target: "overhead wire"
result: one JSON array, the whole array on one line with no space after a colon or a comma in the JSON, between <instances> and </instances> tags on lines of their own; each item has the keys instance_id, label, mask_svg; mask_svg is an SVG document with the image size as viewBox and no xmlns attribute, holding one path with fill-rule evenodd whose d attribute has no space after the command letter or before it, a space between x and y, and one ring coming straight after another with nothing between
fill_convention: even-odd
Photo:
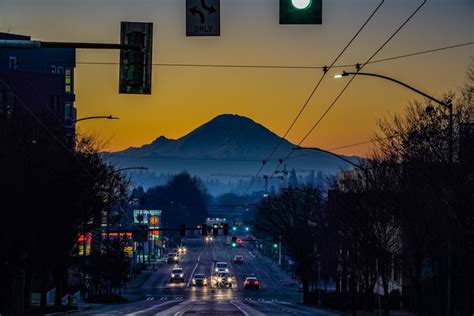
<instances>
[{"instance_id":1,"label":"overhead wire","mask_svg":"<svg viewBox=\"0 0 474 316\"><path fill-rule=\"evenodd\" d=\"M243 195L246 195L262 171L265 166L267 160L271 158L278 149L281 144L296 123L318 89L320 85L325 77L329 69L335 65L339 59L349 47L358 36L380 8L384 4L384 0L381 0L377 7L375 8L359 29L332 62L329 67L324 66L323 73L312 90L310 94L288 128L283 136L279 140L277 144L267 157L262 163L254 178L250 182ZM276 169L270 178L270 179L275 175Z\"/></svg>"},{"instance_id":2,"label":"overhead wire","mask_svg":"<svg viewBox=\"0 0 474 316\"><path fill-rule=\"evenodd\" d=\"M364 68L387 44L396 36L399 32L419 11L422 7L426 4L427 0L423 0L423 1L409 16L388 38L363 64L357 64L357 72ZM348 82L331 103L316 122L300 141L298 142L297 146L300 146L327 115L354 80L356 77L354 74ZM291 150L286 157L281 160L269 179L274 177L279 167L294 153Z\"/></svg>"},{"instance_id":3,"label":"overhead wire","mask_svg":"<svg viewBox=\"0 0 474 316\"><path fill-rule=\"evenodd\" d=\"M206 64L184 63L152 63L153 66L168 67L191 67L214 68L244 68L267 69L324 69L325 66L310 66L288 65L255 65L233 64ZM421 55L457 48L466 46L473 45L473 41L466 42L445 46L399 55L373 60L366 64L373 64L411 57ZM121 63L117 62L86 61L77 61L76 64L81 65L118 65ZM354 66L356 63L350 64L333 65L331 68L346 68Z\"/></svg>"}]
</instances>

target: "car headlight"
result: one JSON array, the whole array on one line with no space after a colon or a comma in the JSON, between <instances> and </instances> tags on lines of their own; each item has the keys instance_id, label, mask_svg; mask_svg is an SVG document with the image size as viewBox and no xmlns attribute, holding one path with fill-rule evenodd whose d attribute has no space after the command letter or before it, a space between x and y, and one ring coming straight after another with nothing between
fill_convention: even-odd
<instances>
[{"instance_id":1,"label":"car headlight","mask_svg":"<svg viewBox=\"0 0 474 316\"><path fill-rule=\"evenodd\" d=\"M229 272L229 269L227 268L224 270L227 272Z\"/></svg>"},{"instance_id":2,"label":"car headlight","mask_svg":"<svg viewBox=\"0 0 474 316\"><path fill-rule=\"evenodd\" d=\"M218 269L218 268L216 268L215 270L217 273Z\"/></svg>"},{"instance_id":3,"label":"car headlight","mask_svg":"<svg viewBox=\"0 0 474 316\"><path fill-rule=\"evenodd\" d=\"M182 273L181 272L180 277L183 277L185 275Z\"/></svg>"},{"instance_id":4,"label":"car headlight","mask_svg":"<svg viewBox=\"0 0 474 316\"><path fill-rule=\"evenodd\" d=\"M193 278L192 280L193 284L196 284L196 280Z\"/></svg>"},{"instance_id":5,"label":"car headlight","mask_svg":"<svg viewBox=\"0 0 474 316\"><path fill-rule=\"evenodd\" d=\"M218 282L222 282L222 278L219 277L217 280Z\"/></svg>"}]
</instances>

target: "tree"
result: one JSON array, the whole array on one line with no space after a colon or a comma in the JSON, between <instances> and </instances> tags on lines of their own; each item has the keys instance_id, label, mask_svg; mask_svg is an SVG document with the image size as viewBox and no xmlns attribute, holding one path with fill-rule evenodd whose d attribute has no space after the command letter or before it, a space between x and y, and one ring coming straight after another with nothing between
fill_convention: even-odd
<instances>
[{"instance_id":1,"label":"tree","mask_svg":"<svg viewBox=\"0 0 474 316\"><path fill-rule=\"evenodd\" d=\"M19 294L8 292L14 282L25 283L25 303L28 308L31 292L31 281L36 273L41 281L41 307L46 308L46 293L51 274L54 278L56 289L55 304L60 305L66 282L66 271L71 253L79 233L83 231L86 223L121 199L126 192L127 182L109 165L101 158L94 144L93 137L79 137L76 148L71 149L64 145L60 138L55 138L38 123L26 120L23 127L14 121L2 122L0 135L2 166L5 170L0 180L0 187L3 203L10 206L5 212L1 212L0 227L2 244L9 245L1 254L0 267L2 278L0 289L5 300L2 304L3 310L8 311L11 299ZM14 277L19 273L25 272L25 281Z\"/></svg>"},{"instance_id":2,"label":"tree","mask_svg":"<svg viewBox=\"0 0 474 316\"><path fill-rule=\"evenodd\" d=\"M187 172L183 172L172 177L166 185L153 187L148 190L141 199L141 206L149 209L158 208L163 210L162 214L163 218L164 227L177 228L180 224L185 224L190 227L198 224L202 224L205 219L208 215L207 204L207 193L201 181L195 177L191 177Z\"/></svg>"},{"instance_id":3,"label":"tree","mask_svg":"<svg viewBox=\"0 0 474 316\"><path fill-rule=\"evenodd\" d=\"M287 251L290 256L295 259L297 266L297 275L302 280L304 296L303 300L306 304L310 302L309 289L309 282L316 276L315 264L317 256L317 245L316 241L317 235L317 227L321 226L321 220L325 205L321 189L310 187L303 188L291 188L281 191L275 196L270 196L262 201L258 207L255 222L255 231L261 234L261 236L268 236L280 238L282 245Z\"/></svg>"}]
</instances>

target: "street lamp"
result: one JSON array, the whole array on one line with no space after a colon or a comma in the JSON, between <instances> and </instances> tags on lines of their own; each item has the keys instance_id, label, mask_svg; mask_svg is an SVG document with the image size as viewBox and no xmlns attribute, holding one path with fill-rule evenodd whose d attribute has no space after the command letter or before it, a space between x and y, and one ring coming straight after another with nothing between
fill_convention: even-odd
<instances>
[{"instance_id":1,"label":"street lamp","mask_svg":"<svg viewBox=\"0 0 474 316\"><path fill-rule=\"evenodd\" d=\"M396 83L408 89L417 93L449 110L449 162L452 163L453 161L453 107L450 101L447 103L439 100L411 86L396 79L382 75L373 73L355 72L349 72L343 71L342 74L338 74L333 77L336 78L340 78L344 76L355 75L359 75L376 77L391 81Z\"/></svg>"},{"instance_id":2,"label":"street lamp","mask_svg":"<svg viewBox=\"0 0 474 316\"><path fill-rule=\"evenodd\" d=\"M323 152L332 155L357 168L363 171L366 171L366 168L345 158L344 157L330 151L325 150L317 147L295 147L291 149L294 150L313 150Z\"/></svg>"},{"instance_id":3,"label":"street lamp","mask_svg":"<svg viewBox=\"0 0 474 316\"><path fill-rule=\"evenodd\" d=\"M97 119L103 119L116 120L120 119L118 117L114 117L111 115L107 116L94 116L86 117L74 120L73 122L72 120L72 124L82 121L86 120Z\"/></svg>"}]
</instances>

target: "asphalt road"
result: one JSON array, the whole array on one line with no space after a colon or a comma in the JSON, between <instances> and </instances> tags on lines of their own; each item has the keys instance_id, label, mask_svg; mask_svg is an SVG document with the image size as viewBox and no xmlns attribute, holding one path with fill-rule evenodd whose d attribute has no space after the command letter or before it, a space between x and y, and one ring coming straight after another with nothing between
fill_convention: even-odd
<instances>
[{"instance_id":1,"label":"asphalt road","mask_svg":"<svg viewBox=\"0 0 474 316\"><path fill-rule=\"evenodd\" d=\"M162 264L157 267L155 272L140 288L128 293L128 298L134 302L117 305L95 305L92 309L79 314L90 315L189 315L193 314L208 315L331 315L339 315L328 311L305 306L298 303L301 299L301 294L296 289L284 284L275 277L275 272L267 262L251 246L235 248L231 248L222 237L207 243L199 239L189 239L183 242L188 250L186 255L182 257L178 264ZM196 287L192 285L192 278L194 274L204 274L211 277L214 266L217 261L224 261L229 264L235 280L232 288L217 287L213 285L205 287ZM246 276L256 276L261 286L260 290L244 290L243 285ZM171 271L175 266L183 269L185 283L169 283ZM232 260L236 254L244 256L245 263L241 264L234 264Z\"/></svg>"}]
</instances>

